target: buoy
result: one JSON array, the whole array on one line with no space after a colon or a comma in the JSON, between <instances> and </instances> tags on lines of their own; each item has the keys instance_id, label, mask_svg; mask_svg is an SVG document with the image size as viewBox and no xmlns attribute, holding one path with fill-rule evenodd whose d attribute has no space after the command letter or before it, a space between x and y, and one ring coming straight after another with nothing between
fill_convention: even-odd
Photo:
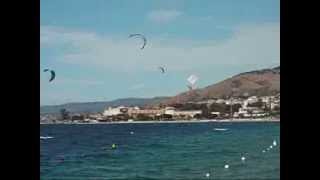
<instances>
[{"instance_id":1,"label":"buoy","mask_svg":"<svg viewBox=\"0 0 320 180\"><path fill-rule=\"evenodd\" d=\"M245 161L246 158L243 156L241 158L242 161Z\"/></svg>"},{"instance_id":2,"label":"buoy","mask_svg":"<svg viewBox=\"0 0 320 180\"><path fill-rule=\"evenodd\" d=\"M273 142L273 146L277 146L277 142L274 140Z\"/></svg>"},{"instance_id":3,"label":"buoy","mask_svg":"<svg viewBox=\"0 0 320 180\"><path fill-rule=\"evenodd\" d=\"M228 167L230 166L226 164L224 167L226 169L230 168Z\"/></svg>"},{"instance_id":4,"label":"buoy","mask_svg":"<svg viewBox=\"0 0 320 180\"><path fill-rule=\"evenodd\" d=\"M261 151L264 153L267 151L263 150Z\"/></svg>"},{"instance_id":5,"label":"buoy","mask_svg":"<svg viewBox=\"0 0 320 180\"><path fill-rule=\"evenodd\" d=\"M132 132L131 130L130 134L134 134L133 130Z\"/></svg>"},{"instance_id":6,"label":"buoy","mask_svg":"<svg viewBox=\"0 0 320 180\"><path fill-rule=\"evenodd\" d=\"M112 149L115 149L116 147L116 145L114 144L112 144Z\"/></svg>"},{"instance_id":7,"label":"buoy","mask_svg":"<svg viewBox=\"0 0 320 180\"><path fill-rule=\"evenodd\" d=\"M210 174L208 173L206 173L206 177L210 177Z\"/></svg>"},{"instance_id":8,"label":"buoy","mask_svg":"<svg viewBox=\"0 0 320 180\"><path fill-rule=\"evenodd\" d=\"M272 149L274 147L272 145L268 148Z\"/></svg>"}]
</instances>

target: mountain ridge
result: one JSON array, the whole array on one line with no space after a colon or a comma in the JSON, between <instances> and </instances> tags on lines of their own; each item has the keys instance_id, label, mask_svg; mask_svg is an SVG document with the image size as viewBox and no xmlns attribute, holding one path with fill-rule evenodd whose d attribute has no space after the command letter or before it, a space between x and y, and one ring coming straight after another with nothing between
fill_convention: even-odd
<instances>
[{"instance_id":1,"label":"mountain ridge","mask_svg":"<svg viewBox=\"0 0 320 180\"><path fill-rule=\"evenodd\" d=\"M183 92L169 99L164 100L161 104L166 105L185 103L192 101L200 101L208 99L217 98L226 98L232 96L242 96L246 93L250 95L262 96L267 95L272 95L280 93L280 66L273 68L265 69L250 71L238 74L216 83L208 86L190 91Z\"/></svg>"},{"instance_id":2,"label":"mountain ridge","mask_svg":"<svg viewBox=\"0 0 320 180\"><path fill-rule=\"evenodd\" d=\"M40 106L40 114L54 114L59 113L60 109L66 109L71 112L78 113L92 113L99 112L103 111L106 107L111 106L118 106L122 105L127 106L144 106L148 104L158 103L159 102L169 97L154 97L152 98L123 98L110 101L87 102L81 102L69 103L58 105L48 105Z\"/></svg>"},{"instance_id":3,"label":"mountain ridge","mask_svg":"<svg viewBox=\"0 0 320 180\"><path fill-rule=\"evenodd\" d=\"M232 96L241 96L245 94L261 96L266 95L271 95L275 94L280 93L280 66L276 66L278 67L273 68L250 71L238 74L208 86L190 91L182 92L175 96L169 97L164 96L160 97L146 98L123 98L110 101L89 102L69 103L64 104L60 105L48 105L40 106L40 114L53 113L59 113L60 109L66 109L71 112L78 113L85 113L102 112L106 107L111 106L121 106L119 105L129 106L152 107L159 106L160 104L165 105L170 105L180 103L186 103L192 101L200 101L213 98L226 98Z\"/></svg>"}]
</instances>

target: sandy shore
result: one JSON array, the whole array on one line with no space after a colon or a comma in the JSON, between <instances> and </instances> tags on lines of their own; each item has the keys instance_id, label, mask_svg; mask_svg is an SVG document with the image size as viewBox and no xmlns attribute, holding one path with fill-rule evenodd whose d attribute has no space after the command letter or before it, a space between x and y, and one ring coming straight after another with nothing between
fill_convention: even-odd
<instances>
[{"instance_id":1,"label":"sandy shore","mask_svg":"<svg viewBox=\"0 0 320 180\"><path fill-rule=\"evenodd\" d=\"M102 122L94 123L90 122L86 123L54 123L57 124L142 124L159 123L198 123L217 122L217 123L224 122L280 122L280 119L237 119L229 120L231 119L218 120L212 119L210 120L183 120L165 121L126 121L108 122ZM42 124L55 124L53 123L39 123Z\"/></svg>"}]
</instances>

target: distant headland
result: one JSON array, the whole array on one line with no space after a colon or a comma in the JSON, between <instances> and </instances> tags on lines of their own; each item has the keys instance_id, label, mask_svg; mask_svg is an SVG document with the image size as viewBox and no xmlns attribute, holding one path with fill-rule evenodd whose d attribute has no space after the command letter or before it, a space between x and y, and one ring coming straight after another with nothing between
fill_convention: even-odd
<instances>
[{"instance_id":1,"label":"distant headland","mask_svg":"<svg viewBox=\"0 0 320 180\"><path fill-rule=\"evenodd\" d=\"M40 106L40 123L84 123L133 122L143 122L147 121L154 122L189 121L187 122L206 121L232 121L236 122L259 121L276 121L280 120L280 66L270 69L265 69L242 73L212 85L202 88L189 90L172 97L138 98L128 98L105 102L71 103L61 105L49 106Z\"/></svg>"}]
</instances>

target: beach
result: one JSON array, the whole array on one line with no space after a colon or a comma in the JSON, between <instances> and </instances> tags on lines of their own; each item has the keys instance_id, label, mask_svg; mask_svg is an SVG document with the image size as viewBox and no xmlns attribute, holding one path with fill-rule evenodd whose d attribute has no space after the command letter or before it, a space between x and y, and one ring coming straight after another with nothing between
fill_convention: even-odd
<instances>
[{"instance_id":1,"label":"beach","mask_svg":"<svg viewBox=\"0 0 320 180\"><path fill-rule=\"evenodd\" d=\"M220 120L214 119L196 120L179 120L165 121L161 121L157 120L157 121L152 120L148 121L120 121L102 122L77 122L55 123L39 123L42 124L147 124L152 123L150 124L159 123L198 123L217 122L215 123L224 122L266 122L280 122L280 119L261 118L262 119L224 119Z\"/></svg>"}]
</instances>

